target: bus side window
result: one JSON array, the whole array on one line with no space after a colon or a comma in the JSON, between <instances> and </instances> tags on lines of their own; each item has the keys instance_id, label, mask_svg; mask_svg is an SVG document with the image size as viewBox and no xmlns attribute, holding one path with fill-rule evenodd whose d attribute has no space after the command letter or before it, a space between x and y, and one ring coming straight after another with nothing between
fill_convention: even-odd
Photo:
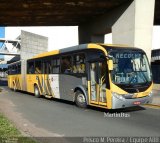
<instances>
[{"instance_id":1,"label":"bus side window","mask_svg":"<svg viewBox=\"0 0 160 143\"><path fill-rule=\"evenodd\" d=\"M19 74L19 68L18 65L20 64L16 64L16 74Z\"/></svg>"},{"instance_id":2,"label":"bus side window","mask_svg":"<svg viewBox=\"0 0 160 143\"><path fill-rule=\"evenodd\" d=\"M13 73L12 69L13 71L13 66L11 64L10 68L10 72L11 76Z\"/></svg>"},{"instance_id":3,"label":"bus side window","mask_svg":"<svg viewBox=\"0 0 160 143\"><path fill-rule=\"evenodd\" d=\"M47 74L52 74L52 71L51 60L47 60L49 61L45 61L44 64L45 64L44 67L44 73Z\"/></svg>"},{"instance_id":4,"label":"bus side window","mask_svg":"<svg viewBox=\"0 0 160 143\"><path fill-rule=\"evenodd\" d=\"M8 66L8 75L10 75L10 66Z\"/></svg>"},{"instance_id":5,"label":"bus side window","mask_svg":"<svg viewBox=\"0 0 160 143\"><path fill-rule=\"evenodd\" d=\"M16 65L13 65L13 74L16 74Z\"/></svg>"},{"instance_id":6,"label":"bus side window","mask_svg":"<svg viewBox=\"0 0 160 143\"><path fill-rule=\"evenodd\" d=\"M16 65L13 65L13 74L16 74Z\"/></svg>"},{"instance_id":7,"label":"bus side window","mask_svg":"<svg viewBox=\"0 0 160 143\"><path fill-rule=\"evenodd\" d=\"M81 54L83 53L75 55L74 54L73 61L73 73L85 73L85 54Z\"/></svg>"},{"instance_id":8,"label":"bus side window","mask_svg":"<svg viewBox=\"0 0 160 143\"><path fill-rule=\"evenodd\" d=\"M51 74L52 72L52 70L51 61L48 61L48 68L47 66L48 70L48 74Z\"/></svg>"},{"instance_id":9,"label":"bus side window","mask_svg":"<svg viewBox=\"0 0 160 143\"><path fill-rule=\"evenodd\" d=\"M61 63L61 72L64 73L72 73L72 57L70 56L64 56L63 58L62 56Z\"/></svg>"},{"instance_id":10,"label":"bus side window","mask_svg":"<svg viewBox=\"0 0 160 143\"><path fill-rule=\"evenodd\" d=\"M43 62L39 61L35 61L35 74L41 74L42 72L42 67L41 63Z\"/></svg>"},{"instance_id":11,"label":"bus side window","mask_svg":"<svg viewBox=\"0 0 160 143\"><path fill-rule=\"evenodd\" d=\"M30 74L34 74L35 73L34 70L34 62L28 62L27 64L27 68L28 72L26 73Z\"/></svg>"},{"instance_id":12,"label":"bus side window","mask_svg":"<svg viewBox=\"0 0 160 143\"><path fill-rule=\"evenodd\" d=\"M53 59L52 62L52 72L53 74L60 73L60 59Z\"/></svg>"},{"instance_id":13,"label":"bus side window","mask_svg":"<svg viewBox=\"0 0 160 143\"><path fill-rule=\"evenodd\" d=\"M21 64L19 62L18 67L18 74L21 74Z\"/></svg>"},{"instance_id":14,"label":"bus side window","mask_svg":"<svg viewBox=\"0 0 160 143\"><path fill-rule=\"evenodd\" d=\"M17 65L15 63L14 68L14 74L17 74Z\"/></svg>"}]
</instances>

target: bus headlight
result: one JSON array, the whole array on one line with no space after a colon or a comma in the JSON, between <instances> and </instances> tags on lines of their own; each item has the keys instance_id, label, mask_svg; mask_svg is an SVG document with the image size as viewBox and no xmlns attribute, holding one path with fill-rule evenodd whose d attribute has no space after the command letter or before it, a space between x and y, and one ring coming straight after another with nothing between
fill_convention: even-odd
<instances>
[{"instance_id":1,"label":"bus headlight","mask_svg":"<svg viewBox=\"0 0 160 143\"><path fill-rule=\"evenodd\" d=\"M113 96L119 99L124 101L125 99L122 94L119 94L115 92L112 92L112 96Z\"/></svg>"}]
</instances>

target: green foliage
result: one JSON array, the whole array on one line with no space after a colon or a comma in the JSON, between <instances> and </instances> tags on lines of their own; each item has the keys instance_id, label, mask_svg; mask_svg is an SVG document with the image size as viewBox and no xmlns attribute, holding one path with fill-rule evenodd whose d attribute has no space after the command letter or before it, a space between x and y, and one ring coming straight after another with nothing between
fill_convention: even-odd
<instances>
[{"instance_id":1,"label":"green foliage","mask_svg":"<svg viewBox=\"0 0 160 143\"><path fill-rule=\"evenodd\" d=\"M11 142L26 143L34 143L36 142L31 139L27 137L23 137L19 131L18 131L14 125L10 123L10 121L1 114L0 115L0 142Z\"/></svg>"},{"instance_id":2,"label":"green foliage","mask_svg":"<svg viewBox=\"0 0 160 143\"><path fill-rule=\"evenodd\" d=\"M20 132L14 127L14 125L9 122L4 116L0 114L0 137L7 137L18 136L16 137L20 136Z\"/></svg>"}]
</instances>

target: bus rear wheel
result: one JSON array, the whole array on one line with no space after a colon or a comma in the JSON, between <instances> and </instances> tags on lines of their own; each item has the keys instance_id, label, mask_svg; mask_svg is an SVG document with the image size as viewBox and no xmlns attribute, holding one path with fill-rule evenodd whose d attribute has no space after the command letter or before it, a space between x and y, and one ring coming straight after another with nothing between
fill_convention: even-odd
<instances>
[{"instance_id":1,"label":"bus rear wheel","mask_svg":"<svg viewBox=\"0 0 160 143\"><path fill-rule=\"evenodd\" d=\"M35 97L40 98L40 93L37 85L35 85L34 88L34 93Z\"/></svg>"},{"instance_id":2,"label":"bus rear wheel","mask_svg":"<svg viewBox=\"0 0 160 143\"><path fill-rule=\"evenodd\" d=\"M13 91L17 92L15 91L17 91L16 85L17 84L13 83Z\"/></svg>"},{"instance_id":3,"label":"bus rear wheel","mask_svg":"<svg viewBox=\"0 0 160 143\"><path fill-rule=\"evenodd\" d=\"M81 91L77 90L75 94L75 102L78 107L85 108L87 107L86 99L85 96Z\"/></svg>"}]
</instances>

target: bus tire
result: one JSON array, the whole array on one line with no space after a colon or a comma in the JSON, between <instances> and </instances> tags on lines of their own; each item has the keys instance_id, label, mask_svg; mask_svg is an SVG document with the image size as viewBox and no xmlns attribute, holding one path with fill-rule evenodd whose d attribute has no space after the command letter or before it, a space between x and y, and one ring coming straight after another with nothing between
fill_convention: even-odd
<instances>
[{"instance_id":1,"label":"bus tire","mask_svg":"<svg viewBox=\"0 0 160 143\"><path fill-rule=\"evenodd\" d=\"M15 82L14 84L13 82L13 91L16 92L17 91L16 86Z\"/></svg>"},{"instance_id":2,"label":"bus tire","mask_svg":"<svg viewBox=\"0 0 160 143\"><path fill-rule=\"evenodd\" d=\"M75 102L78 107L82 108L86 108L87 106L85 95L83 94L84 93L79 90L78 89L75 93Z\"/></svg>"},{"instance_id":3,"label":"bus tire","mask_svg":"<svg viewBox=\"0 0 160 143\"><path fill-rule=\"evenodd\" d=\"M34 88L34 93L35 97L40 98L40 93L37 85L35 85Z\"/></svg>"}]
</instances>

